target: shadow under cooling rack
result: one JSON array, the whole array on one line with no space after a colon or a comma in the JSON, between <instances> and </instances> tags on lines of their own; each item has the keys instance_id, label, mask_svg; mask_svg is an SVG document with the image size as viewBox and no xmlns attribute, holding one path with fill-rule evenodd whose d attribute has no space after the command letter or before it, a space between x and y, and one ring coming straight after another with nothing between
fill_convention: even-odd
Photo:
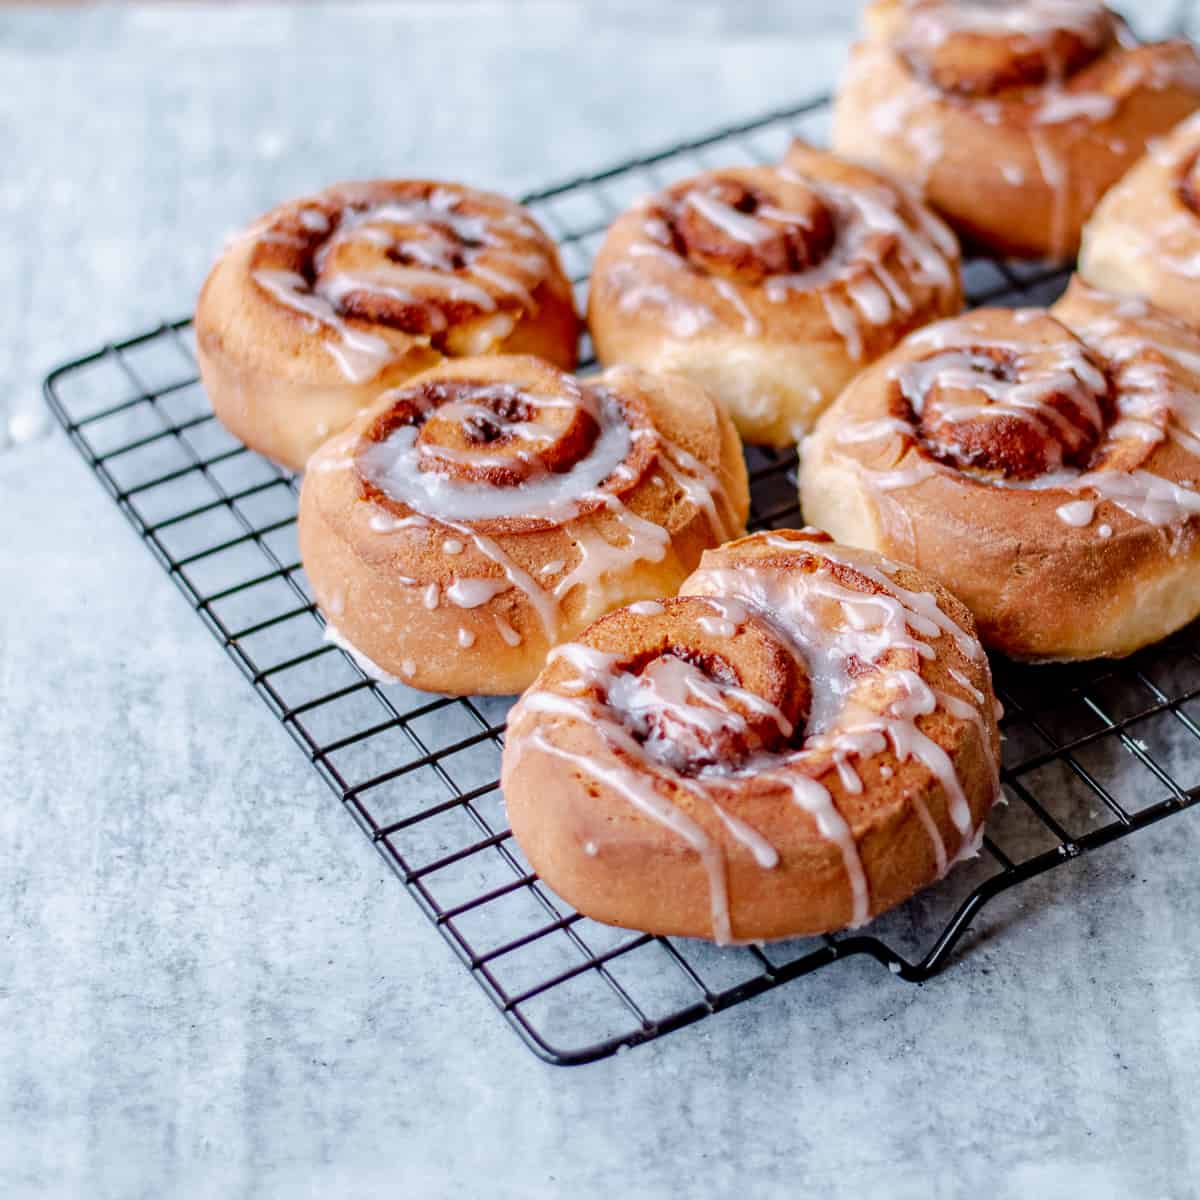
<instances>
[{"instance_id":1,"label":"shadow under cooling rack","mask_svg":"<svg viewBox=\"0 0 1200 1200\"><path fill-rule=\"evenodd\" d=\"M77 449L184 596L381 852L490 998L531 1047L552 1063L580 1063L653 1038L851 955L869 955L903 980L921 981L941 969L987 902L1006 889L1189 806L1200 788L1200 634L1195 627L1127 662L1026 670L996 662L997 687L1005 706L1004 782L1008 803L995 810L981 855L870 927L870 932L735 949L608 928L574 912L539 882L508 829L497 781L507 699L446 699L369 681L347 656L326 642L299 559L295 535L297 480L241 446L217 422L198 382L188 321L174 321L61 366L45 381L48 402ZM557 239L582 301L593 253L608 223L633 199L705 167L777 160L793 135L823 142L828 108L820 99L542 191L526 200ZM1065 271L977 260L965 266L971 303L1032 304L1050 301L1064 287ZM798 524L794 456L750 450L754 527Z\"/></svg>"}]
</instances>

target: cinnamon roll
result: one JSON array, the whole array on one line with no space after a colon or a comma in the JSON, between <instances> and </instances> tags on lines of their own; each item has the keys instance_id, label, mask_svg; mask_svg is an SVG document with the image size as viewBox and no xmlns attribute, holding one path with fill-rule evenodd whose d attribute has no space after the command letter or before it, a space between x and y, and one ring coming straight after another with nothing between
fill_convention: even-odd
<instances>
[{"instance_id":1,"label":"cinnamon roll","mask_svg":"<svg viewBox=\"0 0 1200 1200\"><path fill-rule=\"evenodd\" d=\"M507 198L451 183L406 180L342 184L277 207L232 241L211 272L200 295L195 318L200 372L218 418L244 443L296 471L323 440L344 427L385 388L395 386L448 358L498 353L536 354L567 370L576 365L578 324L572 291L552 242L527 211Z\"/></svg>"},{"instance_id":2,"label":"cinnamon roll","mask_svg":"<svg viewBox=\"0 0 1200 1200\"><path fill-rule=\"evenodd\" d=\"M984 818L997 794L998 730L988 665L966 608L926 575L870 552L834 545L825 534L809 530L759 533L707 553L676 599L618 610L554 651L544 671L510 714L501 781L514 834L541 878L580 911L601 921L648 931L732 942L821 933L863 923L945 874L955 861L978 851Z\"/></svg>"},{"instance_id":3,"label":"cinnamon roll","mask_svg":"<svg viewBox=\"0 0 1200 1200\"><path fill-rule=\"evenodd\" d=\"M589 324L598 356L605 362L628 362L693 378L724 400L745 440L779 446L795 442L853 374L923 323L961 310L958 246L949 230L920 204L878 174L798 143L783 168L747 167L713 171L679 182L622 215L612 226L597 255L591 282Z\"/></svg>"},{"instance_id":4,"label":"cinnamon roll","mask_svg":"<svg viewBox=\"0 0 1200 1200\"><path fill-rule=\"evenodd\" d=\"M1192 117L1163 139L1152 144L1148 154L1104 197L1084 231L1078 271L1088 283L1111 292L1142 297L1200 328L1200 117Z\"/></svg>"},{"instance_id":5,"label":"cinnamon roll","mask_svg":"<svg viewBox=\"0 0 1200 1200\"><path fill-rule=\"evenodd\" d=\"M1100 293L1077 280L1052 310L982 310L920 330L852 384L823 418L802 451L801 488L805 518L820 523L842 541L895 555L934 575L971 608L985 644L1016 658L1062 660L1125 655L1170 633L1200 613L1200 334L1144 303Z\"/></svg>"},{"instance_id":6,"label":"cinnamon roll","mask_svg":"<svg viewBox=\"0 0 1200 1200\"><path fill-rule=\"evenodd\" d=\"M1082 225L1102 195L1141 156L1149 140L1166 132L1200 104L1200 63L1193 48L1184 41L1139 45L1121 19L1096 0L1017 0L1006 4L965 0L876 0L866 10L865 39L854 48L835 100L833 146L838 152L869 162L919 186L928 201L972 241L1003 255L1065 257L1076 253Z\"/></svg>"},{"instance_id":7,"label":"cinnamon roll","mask_svg":"<svg viewBox=\"0 0 1200 1200\"><path fill-rule=\"evenodd\" d=\"M302 561L332 639L353 652L368 673L428 690L454 694L517 692L531 681L551 648L615 606L674 593L705 549L742 533L748 509L747 479L736 431L719 405L696 384L621 367L582 382L533 357L490 356L448 361L379 397L378 402L312 455L300 496L299 533Z\"/></svg>"}]
</instances>

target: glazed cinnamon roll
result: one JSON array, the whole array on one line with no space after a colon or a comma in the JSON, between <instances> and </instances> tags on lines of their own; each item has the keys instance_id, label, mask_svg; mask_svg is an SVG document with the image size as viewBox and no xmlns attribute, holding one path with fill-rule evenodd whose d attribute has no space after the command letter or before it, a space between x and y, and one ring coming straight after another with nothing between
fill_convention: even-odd
<instances>
[{"instance_id":1,"label":"glazed cinnamon roll","mask_svg":"<svg viewBox=\"0 0 1200 1200\"><path fill-rule=\"evenodd\" d=\"M1186 120L1163 140L1153 143L1146 156L1105 196L1085 229L1078 271L1088 283L1111 292L1144 298L1200 328L1200 116Z\"/></svg>"},{"instance_id":2,"label":"glazed cinnamon roll","mask_svg":"<svg viewBox=\"0 0 1200 1200\"><path fill-rule=\"evenodd\" d=\"M199 299L195 318L200 371L217 416L243 443L298 471L319 443L340 430L384 388L394 386L448 358L498 353L534 353L567 370L576 366L578 324L572 291L552 242L524 208L500 196L449 183L426 181L380 181L343 184L272 210L230 244L209 275Z\"/></svg>"},{"instance_id":3,"label":"glazed cinnamon roll","mask_svg":"<svg viewBox=\"0 0 1200 1200\"><path fill-rule=\"evenodd\" d=\"M712 171L676 184L623 214L612 226L595 259L589 303L589 324L598 355L604 362L629 362L690 377L708 388L727 404L744 439L779 446L795 442L855 372L894 345L907 331L962 308L958 247L948 229L921 205L876 173L797 143L783 168L749 167Z\"/></svg>"},{"instance_id":4,"label":"glazed cinnamon roll","mask_svg":"<svg viewBox=\"0 0 1200 1200\"><path fill-rule=\"evenodd\" d=\"M512 693L526 686L541 667L549 649L619 604L673 594L705 549L742 533L748 509L747 479L737 435L724 411L705 391L688 382L619 367L582 382L531 356L452 360L386 393L344 432L325 443L311 458L300 497L299 532L302 561L332 638L352 652L369 674L445 694Z\"/></svg>"},{"instance_id":5,"label":"glazed cinnamon roll","mask_svg":"<svg viewBox=\"0 0 1200 1200\"><path fill-rule=\"evenodd\" d=\"M1166 132L1200 104L1200 64L1191 45L1181 41L1139 45L1119 17L1095 0L1017 0L1006 4L965 0L876 0L866 9L866 38L854 48L835 101L833 145L837 151L884 168L920 187L929 202L975 243L1003 255L1064 257L1076 253L1082 225L1102 195L1141 155L1149 140Z\"/></svg>"},{"instance_id":6,"label":"glazed cinnamon roll","mask_svg":"<svg viewBox=\"0 0 1200 1200\"><path fill-rule=\"evenodd\" d=\"M579 910L600 921L642 930L730 942L772 939L858 926L945 874L954 861L977 852L985 817L997 794L998 734L989 668L966 608L927 576L869 552L835 545L823 534L808 530L759 533L707 553L676 599L618 610L560 648L510 715L501 782L514 834L541 878Z\"/></svg>"},{"instance_id":7,"label":"glazed cinnamon roll","mask_svg":"<svg viewBox=\"0 0 1200 1200\"><path fill-rule=\"evenodd\" d=\"M801 482L805 519L821 523L842 541L898 556L937 577L972 609L985 643L1013 657L1037 660L1063 660L1125 655L1176 630L1200 613L1200 334L1142 303L1099 293L1076 280L1063 300L1048 310L983 310L921 330L853 383L827 413L803 451Z\"/></svg>"}]
</instances>

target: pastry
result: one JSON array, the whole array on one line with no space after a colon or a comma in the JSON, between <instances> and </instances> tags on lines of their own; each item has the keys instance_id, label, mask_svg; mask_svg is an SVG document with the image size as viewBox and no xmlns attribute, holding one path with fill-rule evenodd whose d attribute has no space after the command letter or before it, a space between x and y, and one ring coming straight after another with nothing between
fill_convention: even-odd
<instances>
[{"instance_id":1,"label":"pastry","mask_svg":"<svg viewBox=\"0 0 1200 1200\"><path fill-rule=\"evenodd\" d=\"M793 444L852 376L915 327L962 308L958 246L951 232L919 203L876 173L798 143L783 167L744 167L713 171L679 182L620 216L610 229L596 257L589 300L589 325L598 356L605 362L627 362L696 379L725 402L745 440L777 446Z\"/></svg>"},{"instance_id":2,"label":"pastry","mask_svg":"<svg viewBox=\"0 0 1200 1200\"><path fill-rule=\"evenodd\" d=\"M824 416L802 453L801 492L804 517L830 530L839 540L901 558L935 576L973 610L984 644L1023 660L1064 660L1125 655L1165 636L1200 615L1200 333L1139 301L1099 293L1078 280L1051 310L984 309L921 330L855 381Z\"/></svg>"},{"instance_id":3,"label":"pastry","mask_svg":"<svg viewBox=\"0 0 1200 1200\"><path fill-rule=\"evenodd\" d=\"M347 183L277 207L232 241L212 270L198 300L195 322L201 375L217 416L243 443L296 471L324 439L340 430L381 392L449 358L497 353L534 353L567 370L576 366L578 323L572 291L552 242L527 211L506 198L455 184L424 181Z\"/></svg>"},{"instance_id":4,"label":"pastry","mask_svg":"<svg viewBox=\"0 0 1200 1200\"><path fill-rule=\"evenodd\" d=\"M1149 140L1165 133L1200 104L1200 62L1190 44L1179 40L1141 46L1118 15L1094 0L1015 0L1011 3L945 0L876 0L866 8L864 40L855 46L835 99L833 149L908 179L969 240L1000 255L1069 257L1077 251L1081 227L1105 191L1141 156Z\"/></svg>"},{"instance_id":5,"label":"pastry","mask_svg":"<svg viewBox=\"0 0 1200 1200\"><path fill-rule=\"evenodd\" d=\"M531 356L490 356L450 360L387 393L312 456L300 493L299 534L303 565L333 638L354 652L369 673L445 694L513 693L526 686L542 666L549 649L615 606L674 593L703 550L742 533L748 509L746 471L735 429L719 405L695 383L619 367L582 382Z\"/></svg>"},{"instance_id":6,"label":"pastry","mask_svg":"<svg viewBox=\"0 0 1200 1200\"><path fill-rule=\"evenodd\" d=\"M1078 271L1089 284L1111 292L1143 297L1200 329L1200 167L1200 117L1186 120L1165 138L1152 144L1149 152L1106 194L1084 231Z\"/></svg>"},{"instance_id":7,"label":"pastry","mask_svg":"<svg viewBox=\"0 0 1200 1200\"><path fill-rule=\"evenodd\" d=\"M966 609L928 576L873 553L834 545L824 534L809 530L759 533L708 552L675 599L622 609L601 619L575 641L561 646L510 715L501 782L514 835L543 880L580 911L601 921L656 933L744 942L820 933L861 924L944 875L953 862L978 851L984 819L997 794L998 730L988 665Z\"/></svg>"}]
</instances>

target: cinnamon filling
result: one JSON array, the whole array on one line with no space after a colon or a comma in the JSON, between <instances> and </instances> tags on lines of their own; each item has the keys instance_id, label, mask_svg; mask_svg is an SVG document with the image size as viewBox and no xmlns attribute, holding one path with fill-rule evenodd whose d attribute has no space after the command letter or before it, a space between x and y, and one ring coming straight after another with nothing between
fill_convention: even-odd
<instances>
[{"instance_id":1,"label":"cinnamon filling","mask_svg":"<svg viewBox=\"0 0 1200 1200\"><path fill-rule=\"evenodd\" d=\"M394 393L394 405L366 434L369 441L382 442L402 425L416 426L417 469L459 481L510 487L550 474L560 474L573 468L594 447L600 428L588 396L541 395L507 384L454 379L429 381Z\"/></svg>"},{"instance_id":2,"label":"cinnamon filling","mask_svg":"<svg viewBox=\"0 0 1200 1200\"><path fill-rule=\"evenodd\" d=\"M616 656L606 690L606 700L649 755L690 777L710 767L734 768L754 754L780 752L797 743L811 709L812 691L805 668L782 638L764 620L741 605L690 597L665 601L659 614L634 618L621 614L630 627L621 631L623 648Z\"/></svg>"},{"instance_id":3,"label":"cinnamon filling","mask_svg":"<svg viewBox=\"0 0 1200 1200\"><path fill-rule=\"evenodd\" d=\"M1038 87L1063 81L1101 56L1115 41L1119 25L1104 5L1083 0L974 0L962 3L918 0L905 26L897 33L894 44L916 75L946 93L968 97L990 96L1009 88Z\"/></svg>"},{"instance_id":4,"label":"cinnamon filling","mask_svg":"<svg viewBox=\"0 0 1200 1200\"><path fill-rule=\"evenodd\" d=\"M1031 479L1065 467L1087 469L1114 417L1115 405L1107 375L1082 346L1067 344L1019 350L1009 346L978 346L954 348L905 365L899 372L900 389L923 446L932 457L955 468L994 473L1013 480Z\"/></svg>"},{"instance_id":5,"label":"cinnamon filling","mask_svg":"<svg viewBox=\"0 0 1200 1200\"><path fill-rule=\"evenodd\" d=\"M424 338L440 353L451 355L479 353L509 333L520 310L536 311L535 291L549 271L550 261L540 231L530 222L481 198L432 182L413 181L348 187L323 194L280 216L260 236L252 269L274 298L340 331L343 342L371 336L339 323L349 320Z\"/></svg>"},{"instance_id":6,"label":"cinnamon filling","mask_svg":"<svg viewBox=\"0 0 1200 1200\"><path fill-rule=\"evenodd\" d=\"M432 520L469 523L477 531L512 532L553 528L586 513L608 510L640 553L654 555L645 542L666 534L649 534L650 525L623 508L622 497L637 488L664 452L645 401L636 389L618 390L601 380L584 386L570 376L529 359L529 371L510 381L472 378L468 367L446 367L406 386L386 392L388 404L364 429L352 453L362 497L401 522Z\"/></svg>"},{"instance_id":7,"label":"cinnamon filling","mask_svg":"<svg viewBox=\"0 0 1200 1200\"><path fill-rule=\"evenodd\" d=\"M730 178L718 178L672 193L668 208L662 215L671 233L676 252L709 272L752 284L769 275L798 273L815 267L831 253L838 234L833 213L822 197L812 189L791 189L785 207L763 191Z\"/></svg>"}]
</instances>

